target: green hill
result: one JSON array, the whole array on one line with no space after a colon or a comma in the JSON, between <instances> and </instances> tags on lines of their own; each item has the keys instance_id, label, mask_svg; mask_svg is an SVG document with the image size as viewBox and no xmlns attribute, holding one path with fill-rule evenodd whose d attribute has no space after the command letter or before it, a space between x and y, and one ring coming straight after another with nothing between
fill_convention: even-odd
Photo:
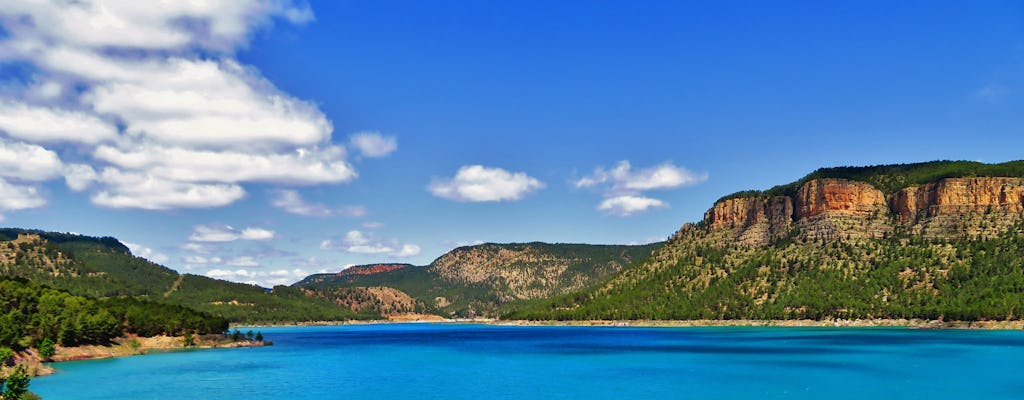
<instances>
[{"instance_id":1,"label":"green hill","mask_svg":"<svg viewBox=\"0 0 1024 400\"><path fill-rule=\"evenodd\" d=\"M344 320L358 317L355 313L322 298L310 297L295 289L285 286L278 286L269 290L257 286L230 282L189 274L183 274L132 255L125 245L110 237L98 238L79 235L10 228L0 229L0 276L19 277L78 295L97 298L114 297L128 297L188 307L236 322L289 322L321 320Z\"/></svg>"}]
</instances>

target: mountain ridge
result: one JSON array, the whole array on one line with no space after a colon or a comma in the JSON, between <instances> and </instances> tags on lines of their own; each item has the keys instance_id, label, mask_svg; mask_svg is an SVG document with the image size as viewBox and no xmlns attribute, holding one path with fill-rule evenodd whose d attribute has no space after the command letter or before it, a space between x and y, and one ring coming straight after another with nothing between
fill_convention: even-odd
<instances>
[{"instance_id":1,"label":"mountain ridge","mask_svg":"<svg viewBox=\"0 0 1024 400\"><path fill-rule=\"evenodd\" d=\"M739 192L716 201L700 222L684 224L661 249L656 250L647 261L624 271L594 289L535 303L506 312L503 317L517 319L810 319L837 318L1014 319L1024 311L1024 262L1018 254L1024 244L1022 161L1006 163L941 162L865 167L847 167L819 170L798 181L765 191ZM977 171L997 171L1016 176L977 176ZM956 170L966 164L968 171Z\"/></svg>"}]
</instances>

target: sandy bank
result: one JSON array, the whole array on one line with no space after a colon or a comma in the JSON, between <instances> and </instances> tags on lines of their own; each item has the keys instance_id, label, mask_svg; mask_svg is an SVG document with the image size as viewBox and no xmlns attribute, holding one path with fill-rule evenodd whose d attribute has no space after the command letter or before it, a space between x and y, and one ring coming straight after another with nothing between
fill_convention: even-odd
<instances>
[{"instance_id":1,"label":"sandy bank","mask_svg":"<svg viewBox=\"0 0 1024 400\"><path fill-rule=\"evenodd\" d=\"M194 337L195 346L185 347L184 338L168 336L142 337L131 336L117 339L110 346L90 345L72 347L56 346L56 354L49 360L53 362L59 362L120 357L141 355L156 351L171 351L189 349L225 348L244 347L258 347L270 344L270 342L241 341L232 343L230 336L224 335L204 335ZM30 349L19 353L15 358L16 364L23 364L28 367L30 375L35 376L49 375L55 372L54 368L48 363L43 363L34 349Z\"/></svg>"}]
</instances>

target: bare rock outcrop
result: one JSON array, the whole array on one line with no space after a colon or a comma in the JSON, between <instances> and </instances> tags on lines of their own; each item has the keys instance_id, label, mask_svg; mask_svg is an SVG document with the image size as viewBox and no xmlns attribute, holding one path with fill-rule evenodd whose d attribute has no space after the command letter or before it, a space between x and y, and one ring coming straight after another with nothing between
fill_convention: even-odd
<instances>
[{"instance_id":1,"label":"bare rock outcrop","mask_svg":"<svg viewBox=\"0 0 1024 400\"><path fill-rule=\"evenodd\" d=\"M1021 219L1024 214L1024 179L1003 177L971 177L967 178L948 178L921 185L904 188L888 196L867 182L831 178L810 180L802 184L792 196L776 196L768 198L755 196L733 198L719 201L704 215L705 226L712 232L724 235L723 239L753 246L762 246L791 234L798 239L812 241L817 240L883 238L898 232L922 236L932 239L949 239L963 237L989 237L999 234Z\"/></svg>"},{"instance_id":2,"label":"bare rock outcrop","mask_svg":"<svg viewBox=\"0 0 1024 400\"><path fill-rule=\"evenodd\" d=\"M889 210L884 194L873 186L867 183L842 179L818 179L806 182L799 189L796 196L796 211L794 217L802 238L809 240L832 239L879 238L891 233L893 227L888 223Z\"/></svg>"}]
</instances>

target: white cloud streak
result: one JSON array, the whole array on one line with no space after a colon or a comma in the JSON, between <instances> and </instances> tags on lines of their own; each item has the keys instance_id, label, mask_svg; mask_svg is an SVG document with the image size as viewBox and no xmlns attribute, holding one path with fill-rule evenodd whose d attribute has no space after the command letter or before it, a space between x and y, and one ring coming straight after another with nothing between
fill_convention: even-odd
<instances>
[{"instance_id":1,"label":"white cloud streak","mask_svg":"<svg viewBox=\"0 0 1024 400\"><path fill-rule=\"evenodd\" d=\"M189 236L189 240L193 242L231 242L241 240L269 240L275 237L275 232L267 229L252 227L248 227L240 230L228 225L199 225L194 227L191 235Z\"/></svg>"}]
</instances>

